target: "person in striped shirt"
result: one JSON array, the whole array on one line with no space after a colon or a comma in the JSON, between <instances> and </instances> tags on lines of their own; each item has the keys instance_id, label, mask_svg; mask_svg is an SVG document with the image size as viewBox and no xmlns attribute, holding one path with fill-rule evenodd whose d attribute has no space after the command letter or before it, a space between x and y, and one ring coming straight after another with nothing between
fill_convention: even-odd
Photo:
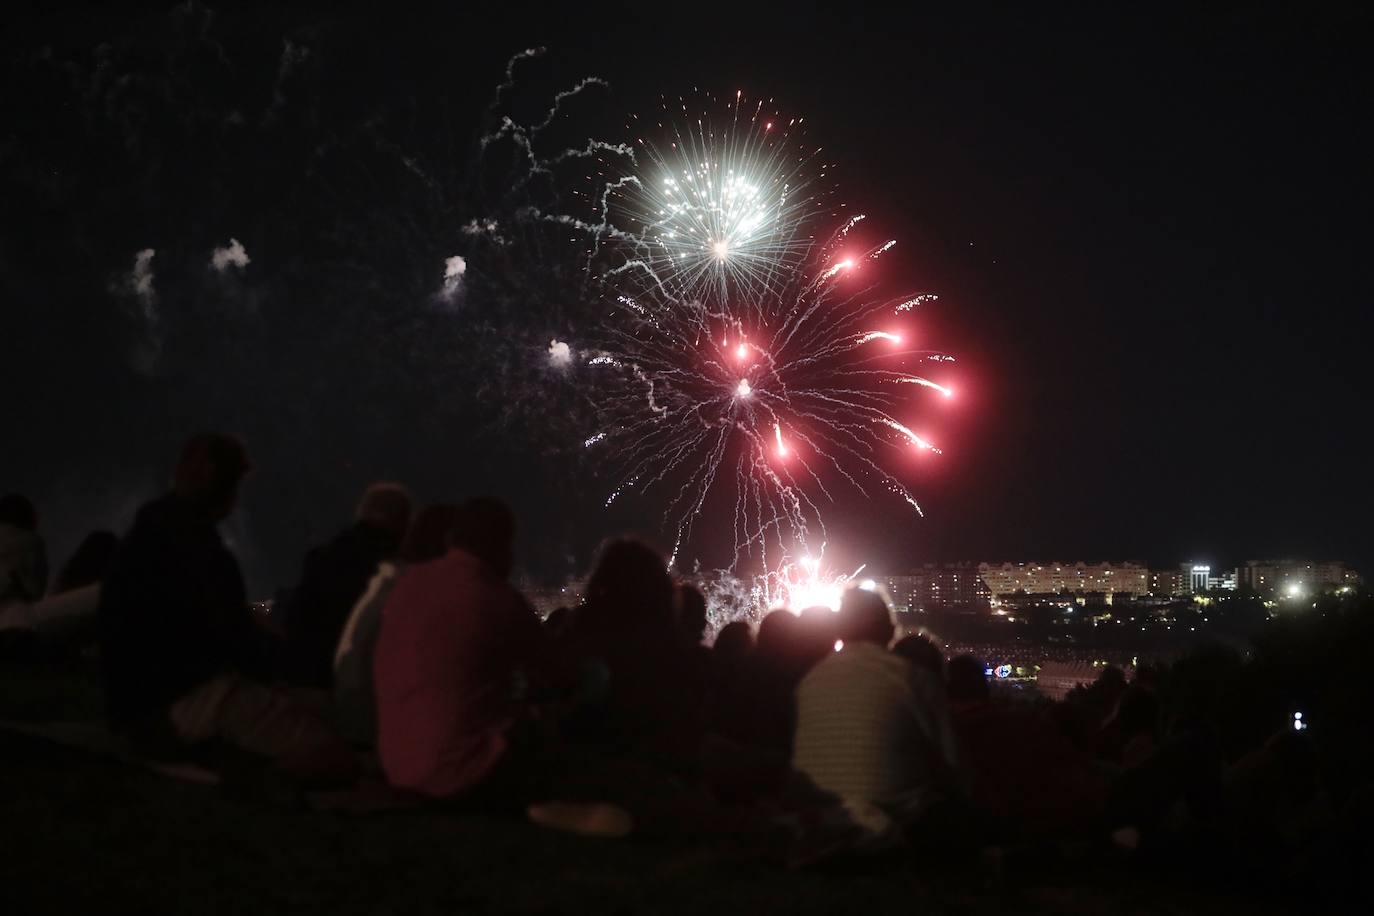
<instances>
[{"instance_id":1,"label":"person in striped shirt","mask_svg":"<svg viewBox=\"0 0 1374 916\"><path fill-rule=\"evenodd\" d=\"M797 722L792 759L793 767L822 791L838 797L855 821L878 834L893 834L911 827L936 804L961 797L963 778L943 685L938 675L887 650L895 631L889 608L880 594L855 588L845 594L836 619L840 641L835 652L811 669L797 687Z\"/></svg>"}]
</instances>

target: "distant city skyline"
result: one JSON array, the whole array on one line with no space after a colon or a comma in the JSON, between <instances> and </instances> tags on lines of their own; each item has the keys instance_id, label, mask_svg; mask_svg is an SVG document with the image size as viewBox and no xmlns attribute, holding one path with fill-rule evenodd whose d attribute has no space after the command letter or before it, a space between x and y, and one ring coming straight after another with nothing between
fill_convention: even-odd
<instances>
[{"instance_id":1,"label":"distant city skyline","mask_svg":"<svg viewBox=\"0 0 1374 916\"><path fill-rule=\"evenodd\" d=\"M938 607L991 607L1003 599L1021 595L1071 595L1082 598L1100 595L1108 604L1120 599L1173 598L1219 591L1248 590L1290 598L1314 594L1362 582L1359 573L1339 560L1288 559L1284 560L1252 560L1231 569L1214 569L1207 564L1184 562L1176 566L1151 568L1138 562L966 562L922 564L897 573L870 571L870 578L881 585L899 608Z\"/></svg>"}]
</instances>

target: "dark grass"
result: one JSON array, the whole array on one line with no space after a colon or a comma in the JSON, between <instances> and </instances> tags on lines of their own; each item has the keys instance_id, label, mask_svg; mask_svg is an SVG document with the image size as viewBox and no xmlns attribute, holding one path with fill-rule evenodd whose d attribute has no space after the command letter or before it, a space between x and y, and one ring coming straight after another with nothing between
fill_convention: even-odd
<instances>
[{"instance_id":1,"label":"dark grass","mask_svg":"<svg viewBox=\"0 0 1374 916\"><path fill-rule=\"evenodd\" d=\"M0 810L5 852L0 855L0 890L5 912L379 913L482 913L717 914L922 912L927 913L1015 912L1126 913L1263 912L1272 907L1242 890L1166 881L1128 865L1011 874L1001 888L984 887L975 869L924 867L901 860L863 868L799 873L743 853L725 843L587 840L540 830L518 819L420 810L359 817L316 813L296 806L230 798L220 789L187 784L27 738L0 734ZM0 716L33 721L94 717L100 704L91 664L66 662L58 665L0 663Z\"/></svg>"}]
</instances>

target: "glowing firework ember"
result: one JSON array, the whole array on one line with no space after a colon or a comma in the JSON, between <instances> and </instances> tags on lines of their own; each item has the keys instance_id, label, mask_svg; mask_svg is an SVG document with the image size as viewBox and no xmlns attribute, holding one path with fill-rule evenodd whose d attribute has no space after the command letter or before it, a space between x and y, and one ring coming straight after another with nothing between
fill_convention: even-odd
<instances>
[{"instance_id":1,"label":"glowing firework ember","mask_svg":"<svg viewBox=\"0 0 1374 916\"><path fill-rule=\"evenodd\" d=\"M624 461L614 496L631 487L641 492L660 484L672 492L666 518L675 531L675 552L688 539L712 488L724 473L735 482L734 534L735 564L746 554L758 557L769 569L772 549L783 560L825 533L818 504L835 499L831 491L837 479L867 495L875 488L894 493L919 512L917 500L884 464L905 449L939 452L934 445L900 419L913 405L903 382L946 391L943 385L900 368L910 359L948 359L941 354L900 348L903 334L871 328L873 322L891 323L896 300L874 300L863 291L848 292L832 267L813 277L796 270L787 289L743 307L664 297L651 288L636 299L624 296L600 352L587 361L615 373L614 393L601 403L604 439ZM832 263L833 242L820 251L820 263Z\"/></svg>"},{"instance_id":2,"label":"glowing firework ember","mask_svg":"<svg viewBox=\"0 0 1374 916\"><path fill-rule=\"evenodd\" d=\"M801 119L789 119L766 110L763 102L749 103L738 93L726 103L708 97L689 103L680 99L663 105L663 117L673 120L668 141L661 145L641 137L636 144L638 168L616 196L616 217L630 226L624 237L634 241L634 255L623 269L678 299L704 295L759 297L783 287L811 248L808 221L827 205L834 189L824 186L826 167L814 161L821 149L804 145ZM645 126L641 121L630 126L637 131Z\"/></svg>"}]
</instances>

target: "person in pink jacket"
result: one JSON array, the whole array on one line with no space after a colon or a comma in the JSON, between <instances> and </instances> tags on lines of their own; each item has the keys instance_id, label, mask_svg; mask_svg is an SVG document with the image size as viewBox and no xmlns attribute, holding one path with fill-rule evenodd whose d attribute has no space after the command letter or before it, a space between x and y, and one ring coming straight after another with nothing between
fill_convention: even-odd
<instances>
[{"instance_id":1,"label":"person in pink jacket","mask_svg":"<svg viewBox=\"0 0 1374 916\"><path fill-rule=\"evenodd\" d=\"M521 715L517 684L520 674L542 654L544 634L534 610L506 580L511 570L514 520L507 508L495 500L479 499L466 502L457 515L450 550L439 559L408 568L398 581L384 609L374 662L379 757L390 784L434 798L458 798L474 792L506 761L512 750L512 731Z\"/></svg>"}]
</instances>

